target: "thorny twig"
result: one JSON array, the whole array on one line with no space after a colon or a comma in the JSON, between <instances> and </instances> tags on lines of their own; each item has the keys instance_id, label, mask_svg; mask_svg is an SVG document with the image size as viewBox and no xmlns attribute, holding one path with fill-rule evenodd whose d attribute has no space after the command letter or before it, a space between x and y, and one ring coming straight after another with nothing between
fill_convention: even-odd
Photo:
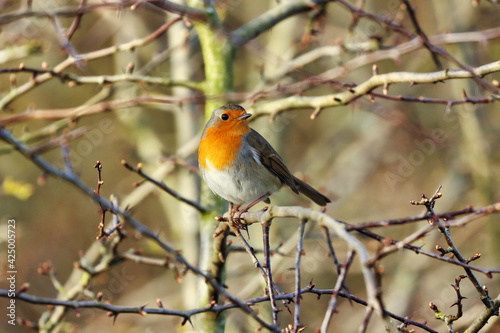
<instances>
[{"instance_id":1,"label":"thorny twig","mask_svg":"<svg viewBox=\"0 0 500 333\"><path fill-rule=\"evenodd\" d=\"M108 236L104 233L105 219L105 217L107 210L102 204L99 204L101 213L101 220L98 227L99 233L97 237L97 239L99 239L104 236ZM101 176L102 168L102 164L98 160L93 167L97 169L98 175L97 188L96 186L95 194L99 196L101 195L100 192L101 187L104 183Z\"/></svg>"},{"instance_id":2,"label":"thorny twig","mask_svg":"<svg viewBox=\"0 0 500 333\"><path fill-rule=\"evenodd\" d=\"M449 227L445 227L441 224L441 220L437 216L434 210L435 201L441 197L442 195L440 191L441 187L440 185L439 187L431 198L427 198L423 193L422 198L419 202L412 200L410 203L414 205L423 205L431 215L431 219L429 219L429 223L436 224L438 229L444 237L446 242L449 247L449 252L455 256L459 262L467 263L467 259L463 257L459 250L455 245L452 239ZM486 307L491 308L494 306L492 301L487 292L482 286L477 278L473 272L469 267L463 266L464 269L467 275L467 276L474 286L479 295L481 300Z\"/></svg>"},{"instance_id":3,"label":"thorny twig","mask_svg":"<svg viewBox=\"0 0 500 333\"><path fill-rule=\"evenodd\" d=\"M447 315L441 312L441 311L432 301L429 305L431 309L435 312L435 318L443 321L448 327L448 332L454 332L453 326L453 322L457 320L462 317L463 313L463 306L462 301L467 297L462 296L460 290L460 281L468 276L462 275L455 279L455 283L451 285L454 289L457 296L457 300L450 306L457 306L457 313L454 315Z\"/></svg>"},{"instance_id":4,"label":"thorny twig","mask_svg":"<svg viewBox=\"0 0 500 333\"><path fill-rule=\"evenodd\" d=\"M260 262L255 254L256 252L254 248L250 246L250 245L246 240L241 233L239 228L234 227L230 222L229 224L231 229L237 238L243 246L244 251L246 251L251 258L253 263L256 268L258 268L265 282L268 280L267 276L267 272L263 265ZM284 294L284 292L280 290L278 286L273 282L273 288L279 296ZM287 309L290 314L291 312L287 302L283 299L283 304ZM274 253L274 251L270 251L270 253ZM217 230L214 238L218 232ZM219 217L221 220L223 218ZM264 252L264 250L261 251Z\"/></svg>"},{"instance_id":5,"label":"thorny twig","mask_svg":"<svg viewBox=\"0 0 500 333\"><path fill-rule=\"evenodd\" d=\"M117 315L121 313L150 314L178 316L184 318L183 324L190 320L191 316L201 313L210 312L216 313L227 310L237 308L236 304L230 304L207 306L186 311L169 310L162 307L158 308L149 308L145 306L134 307L118 306L113 305L100 301L68 301L36 296L28 294L25 291L16 293L16 299L22 300L29 303L44 305L58 305L70 308L80 309L87 308L102 309L100 310L109 311ZM424 323L417 322L390 312L385 310L386 315L407 325L418 327L430 333L438 333L429 327ZM311 284L306 287L301 289L300 293L304 295L307 294L312 294L316 295L318 300L323 295L331 295L334 289L317 289ZM293 301L297 294L293 292L288 294L276 295L276 300L284 300ZM264 296L252 299L246 301L247 304L255 304L269 301L269 295ZM358 297L351 295L353 301L364 306L368 305L366 301ZM0 297L8 297L8 290L0 289ZM339 291L338 295L345 298L347 297L343 291Z\"/></svg>"}]
</instances>

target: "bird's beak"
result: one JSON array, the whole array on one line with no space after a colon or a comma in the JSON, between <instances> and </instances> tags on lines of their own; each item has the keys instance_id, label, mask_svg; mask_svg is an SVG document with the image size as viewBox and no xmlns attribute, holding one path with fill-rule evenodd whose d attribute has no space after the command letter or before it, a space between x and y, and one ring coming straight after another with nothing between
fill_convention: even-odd
<instances>
[{"instance_id":1,"label":"bird's beak","mask_svg":"<svg viewBox=\"0 0 500 333\"><path fill-rule=\"evenodd\" d=\"M243 114L239 117L235 119L242 120L246 119L248 118L252 116L253 115L249 113L245 113Z\"/></svg>"}]
</instances>

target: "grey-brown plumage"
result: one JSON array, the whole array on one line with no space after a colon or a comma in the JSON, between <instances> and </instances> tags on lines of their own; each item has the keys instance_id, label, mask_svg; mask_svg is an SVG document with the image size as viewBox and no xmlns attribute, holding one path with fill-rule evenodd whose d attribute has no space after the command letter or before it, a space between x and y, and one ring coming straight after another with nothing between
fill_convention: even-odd
<instances>
[{"instance_id":1,"label":"grey-brown plumage","mask_svg":"<svg viewBox=\"0 0 500 333\"><path fill-rule=\"evenodd\" d=\"M277 152L272 147L259 133L252 129L250 133L246 134L246 139L251 147L255 157L259 160L261 164L267 168L270 172L278 177L282 183L288 185L295 193L299 194L299 192L305 195L317 204L323 206L332 201L328 198L306 183L292 175Z\"/></svg>"}]
</instances>

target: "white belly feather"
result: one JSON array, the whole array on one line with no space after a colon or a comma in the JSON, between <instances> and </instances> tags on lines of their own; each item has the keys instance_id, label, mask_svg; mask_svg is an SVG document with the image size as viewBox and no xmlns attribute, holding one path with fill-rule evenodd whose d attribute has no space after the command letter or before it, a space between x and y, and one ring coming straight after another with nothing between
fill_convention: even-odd
<instances>
[{"instance_id":1,"label":"white belly feather","mask_svg":"<svg viewBox=\"0 0 500 333\"><path fill-rule=\"evenodd\" d=\"M248 204L256 200L266 194L270 194L277 191L281 188L281 183L277 177L273 175L267 170L263 168L261 164L254 160L243 168L239 168L237 163L230 172L229 169L219 170L213 168L207 159L206 164L208 171L201 169L201 173L205 181L214 193L230 202L237 204ZM261 172L255 172L255 170L262 168Z\"/></svg>"}]
</instances>

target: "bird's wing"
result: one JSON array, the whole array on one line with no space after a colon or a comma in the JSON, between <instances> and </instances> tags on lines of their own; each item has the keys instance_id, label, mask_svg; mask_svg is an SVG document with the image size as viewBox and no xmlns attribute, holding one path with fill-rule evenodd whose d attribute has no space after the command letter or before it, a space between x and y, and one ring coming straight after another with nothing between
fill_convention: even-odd
<instances>
[{"instance_id":1,"label":"bird's wing","mask_svg":"<svg viewBox=\"0 0 500 333\"><path fill-rule=\"evenodd\" d=\"M295 193L299 194L294 177L290 172L279 155L265 139L257 132L252 129L246 136L247 141L250 146L254 159L259 163L266 167L266 169L279 178L281 182L289 186Z\"/></svg>"}]
</instances>

